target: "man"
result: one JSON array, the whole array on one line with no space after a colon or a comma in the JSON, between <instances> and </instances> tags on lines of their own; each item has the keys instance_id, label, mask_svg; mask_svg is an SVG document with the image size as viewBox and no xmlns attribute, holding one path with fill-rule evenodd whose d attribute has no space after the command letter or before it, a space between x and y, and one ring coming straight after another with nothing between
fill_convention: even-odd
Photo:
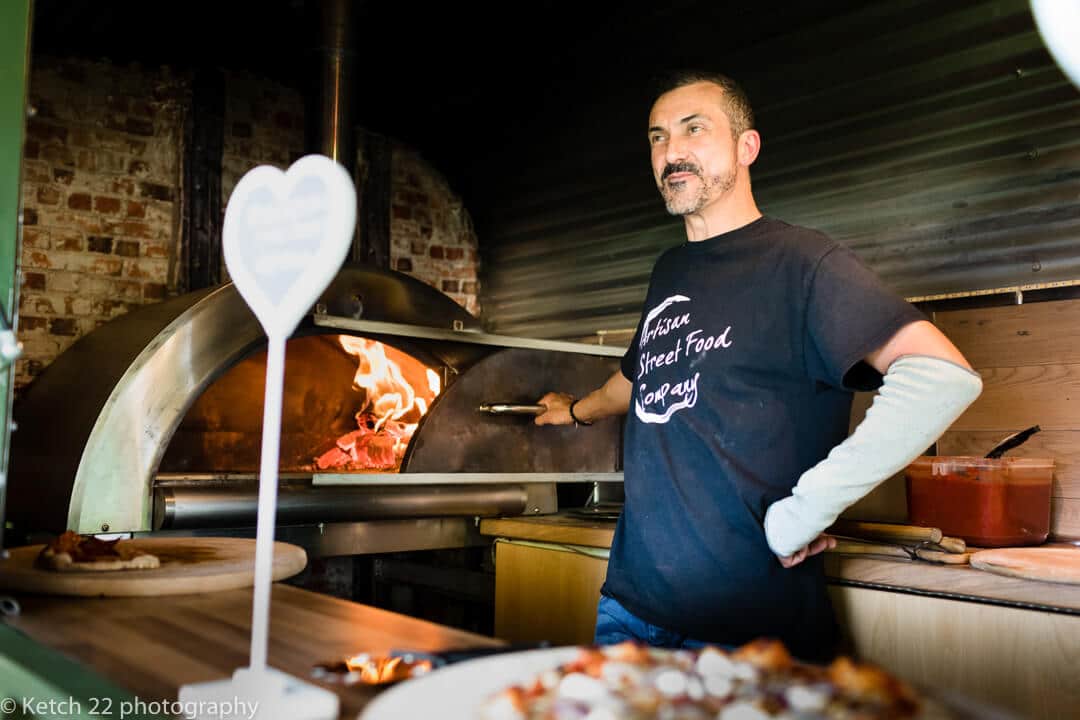
<instances>
[{"instance_id":1,"label":"man","mask_svg":"<svg viewBox=\"0 0 1080 720\"><path fill-rule=\"evenodd\" d=\"M661 255L653 270L643 316L620 369L602 387L579 399L552 392L539 401L548 408L537 424L582 423L628 411L624 463L625 504L616 531L598 613L596 642L607 643L633 638L659 645L739 644L760 636L779 637L799 657L821 661L836 652L836 628L825 587L821 553L832 541L821 535L841 511L921 454L979 396L981 380L954 346L914 308L888 290L849 250L820 233L762 216L753 198L749 169L762 147L747 98L735 83L722 75L682 74L663 88L651 110L648 133L654 177L669 212L683 217L688 242ZM852 390L882 389L864 421L847 440Z\"/></svg>"}]
</instances>

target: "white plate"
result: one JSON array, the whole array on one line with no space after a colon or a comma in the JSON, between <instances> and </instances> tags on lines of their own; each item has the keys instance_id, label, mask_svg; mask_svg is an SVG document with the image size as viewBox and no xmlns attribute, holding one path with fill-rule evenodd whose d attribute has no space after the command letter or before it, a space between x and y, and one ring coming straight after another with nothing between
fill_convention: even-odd
<instances>
[{"instance_id":1,"label":"white plate","mask_svg":"<svg viewBox=\"0 0 1080 720\"><path fill-rule=\"evenodd\" d=\"M581 648L570 646L500 654L456 663L419 678L406 681L382 693L363 710L359 720L421 720L425 718L438 718L442 720L473 720L478 717L479 709L484 701L493 694L507 687L531 680L537 673L554 668L575 658Z\"/></svg>"},{"instance_id":2,"label":"white plate","mask_svg":"<svg viewBox=\"0 0 1080 720\"><path fill-rule=\"evenodd\" d=\"M357 720L424 720L428 718L443 720L477 720L482 703L493 694L512 685L529 682L539 673L573 660L580 653L581 647L570 646L500 654L454 664L417 679L406 681L384 692L365 707ZM1002 710L989 708L965 698L949 693L926 691L924 695L923 711L919 716L921 720L1020 720L1015 716Z\"/></svg>"}]
</instances>

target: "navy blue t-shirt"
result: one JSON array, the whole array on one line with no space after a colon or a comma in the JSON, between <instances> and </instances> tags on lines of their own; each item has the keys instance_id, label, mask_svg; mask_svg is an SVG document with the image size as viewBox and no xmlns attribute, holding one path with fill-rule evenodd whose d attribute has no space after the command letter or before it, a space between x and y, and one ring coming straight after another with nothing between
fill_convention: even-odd
<instances>
[{"instance_id":1,"label":"navy blue t-shirt","mask_svg":"<svg viewBox=\"0 0 1080 720\"><path fill-rule=\"evenodd\" d=\"M882 377L861 359L882 345L900 328L925 316L891 291L846 248L817 232L765 217L734 231L666 251L654 267L642 319L621 368L634 387L625 433L624 477L625 505L616 529L604 591L646 621L703 641L738 644L763 636L780 638L797 657L819 661L835 652L836 628L825 587L822 556L816 556L791 569L784 569L765 543L763 517L769 504L788 495L800 476L848 436L852 390L876 389Z\"/></svg>"}]
</instances>

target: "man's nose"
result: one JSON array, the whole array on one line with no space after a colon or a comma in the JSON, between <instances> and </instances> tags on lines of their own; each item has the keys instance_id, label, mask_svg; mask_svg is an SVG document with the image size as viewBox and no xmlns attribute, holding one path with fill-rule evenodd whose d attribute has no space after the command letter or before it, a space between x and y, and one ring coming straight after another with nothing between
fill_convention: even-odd
<instances>
[{"instance_id":1,"label":"man's nose","mask_svg":"<svg viewBox=\"0 0 1080 720\"><path fill-rule=\"evenodd\" d=\"M669 138L666 147L666 160L670 163L685 159L687 155L687 143L680 137L674 136Z\"/></svg>"}]
</instances>

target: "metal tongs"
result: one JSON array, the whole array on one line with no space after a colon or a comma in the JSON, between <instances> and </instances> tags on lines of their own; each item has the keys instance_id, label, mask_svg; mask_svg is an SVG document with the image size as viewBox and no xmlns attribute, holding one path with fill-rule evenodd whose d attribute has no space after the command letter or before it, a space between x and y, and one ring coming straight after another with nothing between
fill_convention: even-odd
<instances>
[{"instance_id":1,"label":"metal tongs","mask_svg":"<svg viewBox=\"0 0 1080 720\"><path fill-rule=\"evenodd\" d=\"M538 416L546 412L547 407L539 404L494 403L483 403L477 409L478 412L496 415L519 415Z\"/></svg>"}]
</instances>

